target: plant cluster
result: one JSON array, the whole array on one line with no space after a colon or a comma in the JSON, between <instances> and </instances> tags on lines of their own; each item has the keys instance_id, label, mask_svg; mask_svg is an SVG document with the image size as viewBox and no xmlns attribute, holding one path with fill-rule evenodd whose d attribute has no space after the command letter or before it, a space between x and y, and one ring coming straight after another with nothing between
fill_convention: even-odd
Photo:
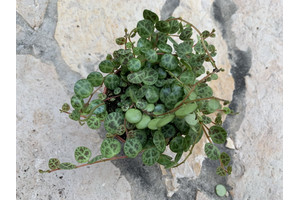
<instances>
[{"instance_id":1,"label":"plant cluster","mask_svg":"<svg viewBox=\"0 0 300 200\"><path fill-rule=\"evenodd\" d=\"M103 121L106 132L106 137L103 141L100 148L100 154L92 158L90 149L83 146L76 148L74 155L77 162L83 164L62 163L56 158L50 158L49 163L49 170L40 170L41 173L65 169L72 169L106 161L127 158L134 158L140 154L144 164L150 166L158 163L166 168L176 167L184 163L191 154L195 145L205 136L208 141L205 145L205 152L208 158L219 161L220 165L216 170L217 174L224 176L231 173L230 159L229 155L219 150L216 144L223 144L228 136L222 125L222 115L232 114L234 112L225 106L230 102L214 96L212 88L207 84L211 81L218 79L217 73L225 70L217 68L213 58L217 53L216 47L205 40L215 37L215 30L201 32L192 24L184 19L171 17L166 20L160 20L156 14L149 10L144 10L143 15L144 19L138 22L136 28L129 32L125 28L125 35L116 39L116 44L125 46L109 55L98 65L101 72L91 72L87 77L76 82L74 88L74 94L71 98L72 111L70 111L70 105L66 103L62 106L61 112L67 113L71 119L77 121L82 125L86 124L90 129L99 129ZM172 157L164 153L167 147L177 155ZM191 39L195 30L198 40ZM136 42L132 40L137 34L140 38ZM213 65L205 68L204 63ZM99 88L103 88L102 93Z\"/></svg>"}]
</instances>

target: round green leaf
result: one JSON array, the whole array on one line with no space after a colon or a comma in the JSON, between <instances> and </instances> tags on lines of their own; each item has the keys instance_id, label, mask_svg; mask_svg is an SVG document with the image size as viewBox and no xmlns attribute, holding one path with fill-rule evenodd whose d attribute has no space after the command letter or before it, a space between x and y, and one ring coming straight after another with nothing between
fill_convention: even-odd
<instances>
[{"instance_id":1,"label":"round green leaf","mask_svg":"<svg viewBox=\"0 0 300 200\"><path fill-rule=\"evenodd\" d=\"M225 167L226 166L228 165L230 161L230 157L227 153L223 152L222 152L220 156L221 161Z\"/></svg>"},{"instance_id":2,"label":"round green leaf","mask_svg":"<svg viewBox=\"0 0 300 200\"><path fill-rule=\"evenodd\" d=\"M184 150L184 138L181 136L176 136L176 137L172 139L169 146L171 151L178 153L176 152L180 152Z\"/></svg>"},{"instance_id":3,"label":"round green leaf","mask_svg":"<svg viewBox=\"0 0 300 200\"><path fill-rule=\"evenodd\" d=\"M227 191L226 192L226 188L222 185L220 184L216 186L216 191L217 195L221 197L225 196Z\"/></svg>"},{"instance_id":4,"label":"round green leaf","mask_svg":"<svg viewBox=\"0 0 300 200\"><path fill-rule=\"evenodd\" d=\"M194 91L199 97L200 98L205 98L212 97L213 93L212 89L206 84L199 84Z\"/></svg>"},{"instance_id":5,"label":"round green leaf","mask_svg":"<svg viewBox=\"0 0 300 200\"><path fill-rule=\"evenodd\" d=\"M97 106L98 106L94 111L93 114L98 115L103 114L106 110L106 105L102 100L98 99L95 99L91 101L87 109L87 112L89 112ZM99 107L99 104L103 104L104 105L100 105Z\"/></svg>"},{"instance_id":6,"label":"round green leaf","mask_svg":"<svg viewBox=\"0 0 300 200\"><path fill-rule=\"evenodd\" d=\"M172 158L172 157L169 156L164 154L163 155L162 153L157 161L160 165L167 166L165 165L170 165L172 161L171 162Z\"/></svg>"},{"instance_id":7,"label":"round green leaf","mask_svg":"<svg viewBox=\"0 0 300 200\"><path fill-rule=\"evenodd\" d=\"M151 120L148 124L148 128L152 130L157 130L158 129L157 124L157 122L161 119L159 118L155 118Z\"/></svg>"},{"instance_id":8,"label":"round green leaf","mask_svg":"<svg viewBox=\"0 0 300 200\"><path fill-rule=\"evenodd\" d=\"M99 129L101 125L101 121L100 118L99 118L95 116L91 116L87 121L87 124L89 128L94 129Z\"/></svg>"},{"instance_id":9,"label":"round green leaf","mask_svg":"<svg viewBox=\"0 0 300 200\"><path fill-rule=\"evenodd\" d=\"M161 128L161 132L162 132L165 138L170 138L176 135L176 131L175 127L171 124L168 124L166 125Z\"/></svg>"},{"instance_id":10,"label":"round green leaf","mask_svg":"<svg viewBox=\"0 0 300 200\"><path fill-rule=\"evenodd\" d=\"M219 126L212 126L211 128L210 126L209 133L211 138L213 142L217 144L221 144L225 143L227 137L227 133L224 128L223 128Z\"/></svg>"},{"instance_id":11,"label":"round green leaf","mask_svg":"<svg viewBox=\"0 0 300 200\"><path fill-rule=\"evenodd\" d=\"M71 114L70 113L69 118L76 121L80 119L80 112L77 110L73 110Z\"/></svg>"},{"instance_id":12,"label":"round green leaf","mask_svg":"<svg viewBox=\"0 0 300 200\"><path fill-rule=\"evenodd\" d=\"M144 51L145 57L147 61L151 63L155 63L157 61L158 57L158 56L155 50L151 49L146 49L148 50Z\"/></svg>"},{"instance_id":13,"label":"round green leaf","mask_svg":"<svg viewBox=\"0 0 300 200\"><path fill-rule=\"evenodd\" d=\"M84 163L88 162L91 156L91 150L88 148L83 146L79 146L81 147L77 147L75 150L75 153L74 153L76 161L79 163Z\"/></svg>"},{"instance_id":14,"label":"round green leaf","mask_svg":"<svg viewBox=\"0 0 300 200\"><path fill-rule=\"evenodd\" d=\"M158 121L156 125L157 125L158 128L162 127L166 125L172 121L174 119L175 115L174 114L170 114L168 115L167 115L162 118Z\"/></svg>"},{"instance_id":15,"label":"round green leaf","mask_svg":"<svg viewBox=\"0 0 300 200\"><path fill-rule=\"evenodd\" d=\"M221 105L218 100L214 99L210 99L212 100L208 100L206 105L205 108L205 113L209 114L212 113L221 108Z\"/></svg>"},{"instance_id":16,"label":"round green leaf","mask_svg":"<svg viewBox=\"0 0 300 200\"><path fill-rule=\"evenodd\" d=\"M104 126L106 131L113 134L117 133L117 128L122 124L124 124L124 115L122 113L118 112L113 112L109 114L108 114L105 119L104 122Z\"/></svg>"},{"instance_id":17,"label":"round green leaf","mask_svg":"<svg viewBox=\"0 0 300 200\"><path fill-rule=\"evenodd\" d=\"M170 25L168 21L166 21L160 20L162 21L158 21L155 26L158 31L162 32L167 33L169 32L171 27L170 26Z\"/></svg>"},{"instance_id":18,"label":"round green leaf","mask_svg":"<svg viewBox=\"0 0 300 200\"><path fill-rule=\"evenodd\" d=\"M185 104L180 107L175 113L176 116L179 117L184 117L189 114L195 111L197 108L198 107L196 103L192 103L188 104Z\"/></svg>"},{"instance_id":19,"label":"round green leaf","mask_svg":"<svg viewBox=\"0 0 300 200\"><path fill-rule=\"evenodd\" d=\"M82 80L78 80L75 84L74 87L74 91L77 96L82 98L86 98L90 96L90 95L93 91L93 87L91 83L86 79L80 79Z\"/></svg>"},{"instance_id":20,"label":"round green leaf","mask_svg":"<svg viewBox=\"0 0 300 200\"><path fill-rule=\"evenodd\" d=\"M179 37L181 40L188 40L192 35L192 28L190 27L188 27L184 29L183 30L181 33Z\"/></svg>"},{"instance_id":21,"label":"round green leaf","mask_svg":"<svg viewBox=\"0 0 300 200\"><path fill-rule=\"evenodd\" d=\"M194 73L192 71L188 70L184 72L180 75L179 79L183 82L183 83L188 85L193 84L194 84L196 77Z\"/></svg>"},{"instance_id":22,"label":"round green leaf","mask_svg":"<svg viewBox=\"0 0 300 200\"><path fill-rule=\"evenodd\" d=\"M61 109L63 109L61 110L66 112L70 110L70 105L67 103L65 103L63 104Z\"/></svg>"},{"instance_id":23,"label":"round green leaf","mask_svg":"<svg viewBox=\"0 0 300 200\"><path fill-rule=\"evenodd\" d=\"M120 78L115 74L110 74L106 76L104 80L104 83L107 88L111 90L113 90L118 87L120 82Z\"/></svg>"},{"instance_id":24,"label":"round green leaf","mask_svg":"<svg viewBox=\"0 0 300 200\"><path fill-rule=\"evenodd\" d=\"M101 145L101 153L104 157L109 158L111 158L118 154L121 150L121 145L119 141L115 139L111 138L107 138L105 139L104 139Z\"/></svg>"},{"instance_id":25,"label":"round green leaf","mask_svg":"<svg viewBox=\"0 0 300 200\"><path fill-rule=\"evenodd\" d=\"M103 61L99 64L99 68L101 72L105 73L109 73L113 72L114 67L113 63L109 60L105 60Z\"/></svg>"},{"instance_id":26,"label":"round green leaf","mask_svg":"<svg viewBox=\"0 0 300 200\"><path fill-rule=\"evenodd\" d=\"M98 155L96 156L89 161L88 164L91 164L103 159L104 158L103 155Z\"/></svg>"},{"instance_id":27,"label":"round green leaf","mask_svg":"<svg viewBox=\"0 0 300 200\"><path fill-rule=\"evenodd\" d=\"M159 51L160 50L165 53L170 53L168 54L172 53L172 47L170 45L163 43L162 43L158 44Z\"/></svg>"},{"instance_id":28,"label":"round green leaf","mask_svg":"<svg viewBox=\"0 0 300 200\"><path fill-rule=\"evenodd\" d=\"M147 104L148 104L146 100L142 99L138 99L136 103L136 106L137 108L142 110L146 108Z\"/></svg>"},{"instance_id":29,"label":"round green leaf","mask_svg":"<svg viewBox=\"0 0 300 200\"><path fill-rule=\"evenodd\" d=\"M56 158L51 158L50 160L49 158L48 165L51 170L58 169L60 164L60 161Z\"/></svg>"},{"instance_id":30,"label":"round green leaf","mask_svg":"<svg viewBox=\"0 0 300 200\"><path fill-rule=\"evenodd\" d=\"M177 20L173 20L169 21L170 28L169 33L172 34L176 33L179 29L180 28L179 23ZM171 18L173 18L172 16Z\"/></svg>"},{"instance_id":31,"label":"round green leaf","mask_svg":"<svg viewBox=\"0 0 300 200\"><path fill-rule=\"evenodd\" d=\"M77 166L71 163L65 162L66 163L61 163L59 166L60 169L69 170L77 168L75 167Z\"/></svg>"},{"instance_id":32,"label":"round green leaf","mask_svg":"<svg viewBox=\"0 0 300 200\"><path fill-rule=\"evenodd\" d=\"M100 86L103 82L104 80L103 75L99 72L92 72L87 76L87 80L91 82L92 86L95 87Z\"/></svg>"},{"instance_id":33,"label":"round green leaf","mask_svg":"<svg viewBox=\"0 0 300 200\"><path fill-rule=\"evenodd\" d=\"M151 85L155 84L155 83L158 79L158 75L157 71L152 68L146 68L142 71L144 71L144 76L142 78L143 83L146 85Z\"/></svg>"},{"instance_id":34,"label":"round green leaf","mask_svg":"<svg viewBox=\"0 0 300 200\"><path fill-rule=\"evenodd\" d=\"M155 108L154 109L153 114L157 115L165 113L165 108L164 104L156 104Z\"/></svg>"},{"instance_id":35,"label":"round green leaf","mask_svg":"<svg viewBox=\"0 0 300 200\"><path fill-rule=\"evenodd\" d=\"M159 17L153 12L149 10L145 9L143 12L143 15L144 19L147 19L153 22L154 23L156 23L159 19Z\"/></svg>"},{"instance_id":36,"label":"round green leaf","mask_svg":"<svg viewBox=\"0 0 300 200\"><path fill-rule=\"evenodd\" d=\"M84 103L83 99L76 95L72 96L71 100L71 104L73 108L79 110L83 107Z\"/></svg>"},{"instance_id":37,"label":"round green leaf","mask_svg":"<svg viewBox=\"0 0 300 200\"><path fill-rule=\"evenodd\" d=\"M164 152L166 148L166 142L164 136L161 131L155 131L154 135L153 136L153 142L156 147L160 152Z\"/></svg>"},{"instance_id":38,"label":"round green leaf","mask_svg":"<svg viewBox=\"0 0 300 200\"><path fill-rule=\"evenodd\" d=\"M151 103L147 104L147 105L145 109L147 112L152 112L153 111L155 107L154 104Z\"/></svg>"},{"instance_id":39,"label":"round green leaf","mask_svg":"<svg viewBox=\"0 0 300 200\"><path fill-rule=\"evenodd\" d=\"M129 82L135 84L139 84L143 81L144 75L145 74L143 70L140 71L139 71L132 73L128 74L127 79Z\"/></svg>"},{"instance_id":40,"label":"round green leaf","mask_svg":"<svg viewBox=\"0 0 300 200\"><path fill-rule=\"evenodd\" d=\"M137 31L141 38L147 38L151 36L151 35L154 31L154 26L153 22L147 19L146 19L139 21L137 24Z\"/></svg>"},{"instance_id":41,"label":"round green leaf","mask_svg":"<svg viewBox=\"0 0 300 200\"><path fill-rule=\"evenodd\" d=\"M136 124L136 128L139 129L143 129L147 128L148 124L151 120L150 116L143 114L141 121L140 121Z\"/></svg>"},{"instance_id":42,"label":"round green leaf","mask_svg":"<svg viewBox=\"0 0 300 200\"><path fill-rule=\"evenodd\" d=\"M159 90L155 87L151 86L150 85L146 91L145 96L148 102L148 103L152 104L157 102L159 99Z\"/></svg>"},{"instance_id":43,"label":"round green leaf","mask_svg":"<svg viewBox=\"0 0 300 200\"><path fill-rule=\"evenodd\" d=\"M171 71L175 69L176 69L176 68L178 65L178 61L176 57L171 54L164 54L161 58L160 66L166 69Z\"/></svg>"},{"instance_id":44,"label":"round green leaf","mask_svg":"<svg viewBox=\"0 0 300 200\"><path fill-rule=\"evenodd\" d=\"M184 118L187 123L191 126L195 126L198 122L198 120L196 120L196 116L195 113L190 113L192 114L189 114Z\"/></svg>"},{"instance_id":45,"label":"round green leaf","mask_svg":"<svg viewBox=\"0 0 300 200\"><path fill-rule=\"evenodd\" d=\"M135 158L142 149L142 145L140 141L136 138L129 138L131 139L126 139L126 141L124 145L124 151L125 155L126 155L131 158Z\"/></svg>"},{"instance_id":46,"label":"round green leaf","mask_svg":"<svg viewBox=\"0 0 300 200\"><path fill-rule=\"evenodd\" d=\"M122 37L120 37L116 39L116 44L120 45L124 45L126 42L126 38Z\"/></svg>"},{"instance_id":47,"label":"round green leaf","mask_svg":"<svg viewBox=\"0 0 300 200\"><path fill-rule=\"evenodd\" d=\"M126 111L125 116L126 120L130 123L136 124L136 123L140 122L142 118L142 114L140 110L136 109L130 109Z\"/></svg>"},{"instance_id":48,"label":"round green leaf","mask_svg":"<svg viewBox=\"0 0 300 200\"><path fill-rule=\"evenodd\" d=\"M141 66L141 62L140 60L136 58L133 58L129 60L127 65L129 70L132 71L136 72L136 71L140 70Z\"/></svg>"},{"instance_id":49,"label":"round green leaf","mask_svg":"<svg viewBox=\"0 0 300 200\"><path fill-rule=\"evenodd\" d=\"M165 79L167 77L167 73L164 69L160 68L159 67L157 71L158 73L158 78L161 79Z\"/></svg>"},{"instance_id":50,"label":"round green leaf","mask_svg":"<svg viewBox=\"0 0 300 200\"><path fill-rule=\"evenodd\" d=\"M154 147L152 148L150 148L144 151L142 156L142 160L144 164L150 166L156 163L156 162L159 158L160 156L160 152Z\"/></svg>"},{"instance_id":51,"label":"round green leaf","mask_svg":"<svg viewBox=\"0 0 300 200\"><path fill-rule=\"evenodd\" d=\"M151 49L152 47L152 43L148 40L145 38L140 38L137 43L137 47L142 48Z\"/></svg>"},{"instance_id":52,"label":"round green leaf","mask_svg":"<svg viewBox=\"0 0 300 200\"><path fill-rule=\"evenodd\" d=\"M204 149L205 152L209 159L210 158L212 160L218 160L220 156L220 152L218 148L214 145L210 143L206 143Z\"/></svg>"}]
</instances>

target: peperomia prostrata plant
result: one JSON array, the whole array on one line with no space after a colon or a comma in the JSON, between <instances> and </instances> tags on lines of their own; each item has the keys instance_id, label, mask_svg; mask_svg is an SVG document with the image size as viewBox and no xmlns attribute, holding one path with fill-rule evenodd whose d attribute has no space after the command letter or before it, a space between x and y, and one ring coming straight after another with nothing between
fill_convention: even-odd
<instances>
[{"instance_id":1,"label":"peperomia prostrata plant","mask_svg":"<svg viewBox=\"0 0 300 200\"><path fill-rule=\"evenodd\" d=\"M213 89L207 84L211 81L219 79L217 73L225 70L217 67L213 58L217 53L215 46L208 43L206 39L215 37L215 30L202 32L189 22L181 18L170 17L166 20L160 20L156 14L149 10L143 10L144 19L138 22L136 28L129 32L125 28L125 35L116 39L116 43L124 47L108 55L99 65L100 72L91 72L87 77L76 82L74 88L74 94L71 98L72 112L69 104L64 103L60 111L69 115L70 119L78 121L80 125L86 125L92 129L99 129L103 121L107 134L101 145L99 154L92 158L91 150L82 146L76 148L74 155L77 162L82 164L78 165L67 162L62 163L56 158L51 158L48 163L50 170L39 170L43 173L66 169L73 169L102 162L126 158L134 158L140 154L144 164L150 166L156 163L163 165L166 169L177 167L186 161L191 154L195 145L201 140L208 140L204 148L207 157L213 160L219 160L220 166L216 169L216 173L221 176L231 173L230 156L224 152L220 152L218 145L226 142L227 134L222 125L222 115L234 114L232 110L226 106L230 102L213 95ZM174 158L164 153L167 147L176 154ZM197 40L192 39L193 33L196 33ZM136 36L140 37L137 42L133 40ZM104 77L102 73L108 73Z\"/></svg>"}]
</instances>

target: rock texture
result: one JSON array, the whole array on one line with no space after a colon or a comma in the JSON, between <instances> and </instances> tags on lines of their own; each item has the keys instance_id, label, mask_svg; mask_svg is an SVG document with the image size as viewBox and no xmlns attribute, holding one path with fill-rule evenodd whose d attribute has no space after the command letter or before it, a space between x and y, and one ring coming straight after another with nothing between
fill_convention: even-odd
<instances>
[{"instance_id":1,"label":"rock texture","mask_svg":"<svg viewBox=\"0 0 300 200\"><path fill-rule=\"evenodd\" d=\"M109 162L102 165L97 165L70 171L61 171L54 174L39 174L38 169L46 169L48 160L52 157L57 157L63 162L69 162L76 163L73 156L75 148L79 146L88 146L92 151L93 155L99 154L99 147L102 141L96 131L87 130L74 121L70 120L67 115L60 114L58 106L68 98L63 86L59 81L54 66L43 63L39 60L30 55L21 55L17 57L17 147L17 199L108 199L122 199L127 200L132 198L130 192L131 188L128 182L120 173L119 169Z\"/></svg>"},{"instance_id":2,"label":"rock texture","mask_svg":"<svg viewBox=\"0 0 300 200\"><path fill-rule=\"evenodd\" d=\"M143 199L147 200L160 199L182 200L207 199L220 199L215 193L214 189L217 184L223 184L230 193L222 199L282 199L282 0L253 0L249 1L235 0L186 0L130 1L112 0L107 1L85 0L17 0L17 166L17 199ZM91 147L94 156L98 153L104 130L94 131L82 127L58 111L59 106L70 99L75 81L93 71L98 69L98 64L108 54L119 48L114 42L115 38L124 35L124 28L131 30L142 17L142 9L151 9L165 19L171 15L184 18L203 30L216 29L216 38L211 40L218 50L215 59L218 66L224 68L225 72L219 74L219 79L210 83L218 97L231 100L230 107L241 114L227 117L224 124L229 134L228 143L220 149L233 155L233 174L227 178L217 176L214 171L219 163L206 159L203 150L205 138L195 146L194 152L186 163L175 169L165 170L156 166L143 166L139 157L132 160L120 160L69 171L60 171L54 174L38 174L38 168L47 169L47 160L51 157L59 157L61 161L74 162L73 152L76 147L81 145Z\"/></svg>"}]
</instances>

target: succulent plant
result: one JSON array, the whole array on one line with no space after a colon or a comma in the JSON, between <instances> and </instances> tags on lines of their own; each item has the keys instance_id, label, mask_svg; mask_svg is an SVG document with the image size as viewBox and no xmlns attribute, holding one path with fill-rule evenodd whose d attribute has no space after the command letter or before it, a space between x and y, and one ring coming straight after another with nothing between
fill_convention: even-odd
<instances>
[{"instance_id":1,"label":"succulent plant","mask_svg":"<svg viewBox=\"0 0 300 200\"><path fill-rule=\"evenodd\" d=\"M74 88L74 95L71 99L71 105L74 111L70 111L70 105L65 103L60 111L68 114L70 118L92 129L99 129L102 121L107 132L100 148L99 154L92 159L90 150L86 147L78 147L75 151L75 158L78 163L86 163L78 166L71 163L62 163L56 158L50 158L49 163L49 170L39 172L51 172L63 169L72 169L106 161L124 158L136 158L140 153L144 164L150 166L157 163L167 168L177 167L186 161L191 154L195 145L201 140L207 140L205 147L205 152L208 158L220 161L220 165L217 169L216 173L222 176L231 173L230 156L224 152L220 152L218 145L226 142L227 134L222 126L222 115L233 114L232 110L227 107L228 101L214 96L212 88L209 86L209 82L218 79L218 73L224 70L217 67L213 58L217 53L215 46L208 43L205 39L215 37L215 30L201 32L192 24L181 18L170 17L166 20L160 20L156 14L149 10L144 10L143 15L144 19L138 22L136 28L129 32L125 28L125 35L116 39L116 43L123 47L106 56L106 59L99 63L99 72L91 72L87 77L76 82ZM164 153L167 148L176 154L174 158ZM192 36L196 33L196 41ZM138 36L137 42L132 40ZM102 73L109 73L103 77Z\"/></svg>"}]
</instances>

